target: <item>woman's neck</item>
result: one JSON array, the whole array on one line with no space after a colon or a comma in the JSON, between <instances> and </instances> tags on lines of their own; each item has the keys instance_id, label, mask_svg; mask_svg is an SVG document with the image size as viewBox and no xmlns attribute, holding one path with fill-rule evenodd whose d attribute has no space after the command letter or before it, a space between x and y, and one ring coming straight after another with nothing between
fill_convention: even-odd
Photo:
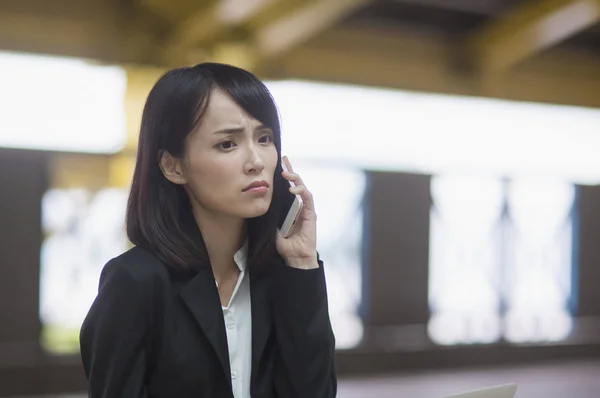
<instances>
[{"instance_id":1,"label":"woman's neck","mask_svg":"<svg viewBox=\"0 0 600 398\"><path fill-rule=\"evenodd\" d=\"M235 264L233 258L235 254L242 246L246 237L245 220L240 218L233 218L220 216L216 216L202 209L194 209L193 213L208 253L215 278L219 281L231 274L235 269Z\"/></svg>"}]
</instances>

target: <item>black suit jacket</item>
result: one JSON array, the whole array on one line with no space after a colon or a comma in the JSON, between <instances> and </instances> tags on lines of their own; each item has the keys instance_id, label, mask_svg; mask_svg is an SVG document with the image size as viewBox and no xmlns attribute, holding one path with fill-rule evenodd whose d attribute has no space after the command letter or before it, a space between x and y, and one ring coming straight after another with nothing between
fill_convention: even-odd
<instances>
[{"instance_id":1,"label":"black suit jacket","mask_svg":"<svg viewBox=\"0 0 600 398\"><path fill-rule=\"evenodd\" d=\"M137 247L106 263L101 275L99 292L83 324L80 335L82 360L89 383L89 397L94 398L140 397L159 398L233 398L225 327L218 293L211 268L207 265L192 273L179 272L168 267L146 250ZM251 398L323 398L336 396L337 385L334 364L334 339L329 318L323 264L318 269L302 270L291 268L282 263L273 265L260 273L249 269L252 313L252 349Z\"/></svg>"}]
</instances>

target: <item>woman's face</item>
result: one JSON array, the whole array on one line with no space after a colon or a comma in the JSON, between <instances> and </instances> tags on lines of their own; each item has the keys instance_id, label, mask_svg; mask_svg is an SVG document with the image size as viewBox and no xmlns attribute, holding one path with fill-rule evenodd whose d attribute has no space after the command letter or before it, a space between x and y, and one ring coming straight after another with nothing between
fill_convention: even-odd
<instances>
[{"instance_id":1,"label":"woman's face","mask_svg":"<svg viewBox=\"0 0 600 398\"><path fill-rule=\"evenodd\" d=\"M209 213L213 215L247 219L264 215L269 208L272 199L274 174L278 160L278 154L273 141L273 132L239 106L230 96L220 89L214 89L200 126L187 137L185 157L179 166L184 185L196 212Z\"/></svg>"}]
</instances>

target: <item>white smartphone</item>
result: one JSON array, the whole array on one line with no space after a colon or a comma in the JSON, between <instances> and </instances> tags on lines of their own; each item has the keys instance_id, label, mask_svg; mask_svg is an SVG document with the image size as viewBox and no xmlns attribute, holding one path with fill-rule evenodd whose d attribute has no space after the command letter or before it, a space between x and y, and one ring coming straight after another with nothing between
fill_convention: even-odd
<instances>
[{"instance_id":1,"label":"white smartphone","mask_svg":"<svg viewBox=\"0 0 600 398\"><path fill-rule=\"evenodd\" d=\"M282 208L283 210L280 215L278 222L279 230L283 237L286 238L290 236L303 207L303 201L300 195L292 194L287 188L283 196L283 204ZM291 171L291 166L285 157L281 162L284 171ZM287 181L291 187L295 187L295 184L291 181Z\"/></svg>"}]
</instances>

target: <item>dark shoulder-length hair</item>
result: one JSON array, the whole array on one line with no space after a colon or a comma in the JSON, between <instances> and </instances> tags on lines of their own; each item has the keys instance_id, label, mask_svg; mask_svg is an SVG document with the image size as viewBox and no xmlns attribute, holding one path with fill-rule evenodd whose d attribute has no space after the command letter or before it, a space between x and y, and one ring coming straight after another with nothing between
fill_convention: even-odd
<instances>
[{"instance_id":1,"label":"dark shoulder-length hair","mask_svg":"<svg viewBox=\"0 0 600 398\"><path fill-rule=\"evenodd\" d=\"M200 123L215 88L219 88L229 94L238 105L263 124L273 130L275 148L279 156L274 178L274 196L270 207L265 215L247 220L248 267L264 266L278 259L275 242L278 215L281 211L281 196L286 188L285 181L281 175L281 149L279 116L273 98L264 84L252 74L242 69L229 65L213 63L204 63L191 67L183 67L169 71L161 77L149 93L143 112L134 174L127 206L126 227L128 238L134 244L152 252L166 264L179 269L190 270L202 264L209 264L209 259L202 237L192 214L190 201L182 186L172 183L165 178L160 167L161 154L165 151L178 158L184 157L186 138Z\"/></svg>"}]
</instances>

